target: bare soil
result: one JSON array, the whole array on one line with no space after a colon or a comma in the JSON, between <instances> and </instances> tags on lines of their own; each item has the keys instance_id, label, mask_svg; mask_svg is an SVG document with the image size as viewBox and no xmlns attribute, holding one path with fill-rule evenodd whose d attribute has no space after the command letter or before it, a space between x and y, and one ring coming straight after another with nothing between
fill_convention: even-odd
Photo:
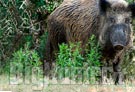
<instances>
[{"instance_id":1,"label":"bare soil","mask_svg":"<svg viewBox=\"0 0 135 92\"><path fill-rule=\"evenodd\" d=\"M34 78L31 80L27 79L23 80L23 78L13 78L15 77L10 78L6 75L0 75L0 91L4 91L19 92L135 92L135 81L129 82L127 82L122 85L116 85L110 84L108 83L103 85L95 84L91 84L85 83L87 84L81 83L77 83L68 79L68 78L63 79L65 80L59 81L58 81L55 79L54 78L51 80L47 78L41 79L34 79Z\"/></svg>"}]
</instances>

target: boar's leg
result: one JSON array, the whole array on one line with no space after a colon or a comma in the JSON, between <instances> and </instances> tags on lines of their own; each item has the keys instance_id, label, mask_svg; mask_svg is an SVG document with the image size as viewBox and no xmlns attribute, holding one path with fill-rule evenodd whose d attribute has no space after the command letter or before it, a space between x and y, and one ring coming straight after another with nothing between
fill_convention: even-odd
<instances>
[{"instance_id":1,"label":"boar's leg","mask_svg":"<svg viewBox=\"0 0 135 92\"><path fill-rule=\"evenodd\" d=\"M47 38L46 51L45 55L46 53L45 58L45 59L43 63L43 65L44 75L48 75L49 71L51 68L51 59L52 49L51 51L52 47L49 40Z\"/></svg>"},{"instance_id":2,"label":"boar's leg","mask_svg":"<svg viewBox=\"0 0 135 92\"><path fill-rule=\"evenodd\" d=\"M114 75L114 80L115 84L122 84L122 79L123 79L120 65L120 58L116 59L113 63L113 67Z\"/></svg>"},{"instance_id":3,"label":"boar's leg","mask_svg":"<svg viewBox=\"0 0 135 92\"><path fill-rule=\"evenodd\" d=\"M101 65L104 65L100 67L101 69L101 75L100 84L106 84L107 82L107 78L111 77L109 75L110 70L109 69L110 64L109 66L109 60L105 60L107 61L104 63L102 61Z\"/></svg>"},{"instance_id":4,"label":"boar's leg","mask_svg":"<svg viewBox=\"0 0 135 92\"><path fill-rule=\"evenodd\" d=\"M107 75L106 77L107 74L107 71L106 67L101 66L101 75L100 84L106 84Z\"/></svg>"},{"instance_id":5,"label":"boar's leg","mask_svg":"<svg viewBox=\"0 0 135 92\"><path fill-rule=\"evenodd\" d=\"M46 45L46 54L45 52L46 56L45 54L45 59L43 63L45 63L43 65L44 75L50 76L50 71L52 68L53 57L54 59L53 55L54 57L53 52L53 47L50 41L49 36L48 37Z\"/></svg>"}]
</instances>

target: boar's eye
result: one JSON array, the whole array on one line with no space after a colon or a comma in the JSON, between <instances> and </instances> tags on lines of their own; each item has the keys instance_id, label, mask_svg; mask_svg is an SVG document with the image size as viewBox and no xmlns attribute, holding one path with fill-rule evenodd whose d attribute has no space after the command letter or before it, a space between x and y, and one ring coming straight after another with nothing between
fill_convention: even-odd
<instances>
[{"instance_id":1,"label":"boar's eye","mask_svg":"<svg viewBox=\"0 0 135 92\"><path fill-rule=\"evenodd\" d=\"M115 18L111 17L109 19L110 23L115 23L116 22Z\"/></svg>"},{"instance_id":2,"label":"boar's eye","mask_svg":"<svg viewBox=\"0 0 135 92\"><path fill-rule=\"evenodd\" d=\"M131 19L129 18L125 18L125 23L130 24L128 23L132 23Z\"/></svg>"}]
</instances>

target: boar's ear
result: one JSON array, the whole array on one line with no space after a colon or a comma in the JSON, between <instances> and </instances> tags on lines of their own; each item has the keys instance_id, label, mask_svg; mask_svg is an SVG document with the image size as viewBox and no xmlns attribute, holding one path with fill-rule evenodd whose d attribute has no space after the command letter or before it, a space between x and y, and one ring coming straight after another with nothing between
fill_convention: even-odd
<instances>
[{"instance_id":1,"label":"boar's ear","mask_svg":"<svg viewBox=\"0 0 135 92\"><path fill-rule=\"evenodd\" d=\"M132 13L132 17L135 18L135 3L131 3L133 4L129 4L128 6Z\"/></svg>"},{"instance_id":2,"label":"boar's ear","mask_svg":"<svg viewBox=\"0 0 135 92\"><path fill-rule=\"evenodd\" d=\"M107 0L100 0L100 4L101 12L104 13L105 13L108 7L109 9L111 5L110 4Z\"/></svg>"}]
</instances>

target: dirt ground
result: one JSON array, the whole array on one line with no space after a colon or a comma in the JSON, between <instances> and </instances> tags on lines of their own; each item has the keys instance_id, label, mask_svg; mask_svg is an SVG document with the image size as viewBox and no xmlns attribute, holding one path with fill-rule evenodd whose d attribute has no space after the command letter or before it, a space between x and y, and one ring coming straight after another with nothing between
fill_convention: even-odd
<instances>
[{"instance_id":1,"label":"dirt ground","mask_svg":"<svg viewBox=\"0 0 135 92\"><path fill-rule=\"evenodd\" d=\"M105 85L101 86L97 85L50 85L46 87L42 88L38 88L37 86L37 88L31 85L6 85L4 86L0 86L2 87L1 90L1 91L5 91L18 92L135 92L135 88L134 87L124 86L113 86L115 85L111 86L113 85L109 86L111 85Z\"/></svg>"},{"instance_id":2,"label":"dirt ground","mask_svg":"<svg viewBox=\"0 0 135 92\"><path fill-rule=\"evenodd\" d=\"M38 80L34 79L30 80L26 79L25 80L20 78L13 78L15 77L9 78L9 77L5 75L1 75L0 78L0 92L3 91L20 92L135 92L135 84L132 80L132 83L125 83L122 85L118 85L108 84L110 83L102 85L95 84L91 84L85 83L87 84L81 83L76 83L73 81L71 81L67 78L65 78L65 79L61 81L56 81L58 80L54 79L51 80L47 78L41 79L36 79Z\"/></svg>"}]
</instances>

